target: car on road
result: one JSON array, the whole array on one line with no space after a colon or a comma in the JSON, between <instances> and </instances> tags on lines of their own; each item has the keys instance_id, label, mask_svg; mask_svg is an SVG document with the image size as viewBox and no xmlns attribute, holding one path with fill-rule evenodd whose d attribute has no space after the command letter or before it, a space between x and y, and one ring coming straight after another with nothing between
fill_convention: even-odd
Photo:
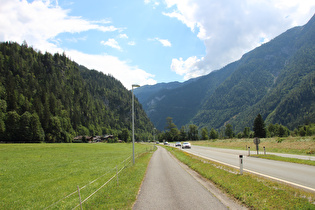
<instances>
[{"instance_id":1,"label":"car on road","mask_svg":"<svg viewBox=\"0 0 315 210\"><path fill-rule=\"evenodd\" d=\"M182 145L182 149L188 148L191 149L191 144L188 142L184 142Z\"/></svg>"},{"instance_id":2,"label":"car on road","mask_svg":"<svg viewBox=\"0 0 315 210\"><path fill-rule=\"evenodd\" d=\"M168 144L167 140L165 143L164 141L164 145L168 145Z\"/></svg>"},{"instance_id":3,"label":"car on road","mask_svg":"<svg viewBox=\"0 0 315 210\"><path fill-rule=\"evenodd\" d=\"M181 143L180 142L176 142L175 145L176 148L178 146L181 147Z\"/></svg>"}]
</instances>

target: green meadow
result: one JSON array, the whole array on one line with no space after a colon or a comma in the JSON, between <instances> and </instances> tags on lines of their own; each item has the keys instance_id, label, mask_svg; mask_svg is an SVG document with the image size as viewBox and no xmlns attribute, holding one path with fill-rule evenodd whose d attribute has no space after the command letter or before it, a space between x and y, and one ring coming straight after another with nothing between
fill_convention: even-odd
<instances>
[{"instance_id":1,"label":"green meadow","mask_svg":"<svg viewBox=\"0 0 315 210\"><path fill-rule=\"evenodd\" d=\"M82 205L86 208L98 207L105 208L130 208L136 198L137 193L145 172L148 163L152 153L153 146L149 145L135 144L136 164L132 165L132 144L112 144L98 143L96 144L0 144L0 209L71 209L75 207L79 204L79 196L77 187L79 187L82 201L96 191L98 191ZM104 184L120 170L120 174L105 185Z\"/></svg>"}]
</instances>

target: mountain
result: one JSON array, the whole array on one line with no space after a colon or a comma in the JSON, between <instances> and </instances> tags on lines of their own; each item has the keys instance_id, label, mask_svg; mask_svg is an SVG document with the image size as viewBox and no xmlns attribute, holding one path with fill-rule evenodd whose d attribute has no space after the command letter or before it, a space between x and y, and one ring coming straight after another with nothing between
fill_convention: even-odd
<instances>
[{"instance_id":1,"label":"mountain","mask_svg":"<svg viewBox=\"0 0 315 210\"><path fill-rule=\"evenodd\" d=\"M136 89L135 93L146 112L151 120L158 129L163 130L165 125L166 117L172 117L175 124L180 126L188 123L193 116L195 116L206 98L210 96L213 92L224 80L227 77L234 71L236 63L232 63L224 68L220 71L216 71L209 75L190 80L184 83L177 84L177 86L172 88L167 88L165 84L161 87L160 84L149 86L154 90L156 86L161 88L157 91L151 93L149 88L145 86ZM146 100L143 99L142 92L147 92Z\"/></svg>"},{"instance_id":2,"label":"mountain","mask_svg":"<svg viewBox=\"0 0 315 210\"><path fill-rule=\"evenodd\" d=\"M148 100L151 96L151 95L156 93L160 91L160 90L167 89L167 90L176 88L182 86L182 83L178 82L172 82L168 83L159 83L155 85L147 85L140 87L136 89L134 89L134 94L138 96L138 100L140 101L144 101Z\"/></svg>"},{"instance_id":3,"label":"mountain","mask_svg":"<svg viewBox=\"0 0 315 210\"><path fill-rule=\"evenodd\" d=\"M117 137L121 137L124 130L125 134L131 131L131 91L128 91L121 83L113 77L94 70L90 70L83 66L81 66L67 58L65 54L54 54L37 52L32 47L28 47L26 43L20 45L16 43L6 42L0 44L0 141L15 142L71 142L74 136L81 135L95 136L96 135L113 134ZM135 99L135 129L137 139L141 139L146 138L151 135L153 125L142 108L141 104ZM130 140L130 134L128 139L123 140Z\"/></svg>"},{"instance_id":4,"label":"mountain","mask_svg":"<svg viewBox=\"0 0 315 210\"><path fill-rule=\"evenodd\" d=\"M251 127L256 116L260 113L267 123L278 123L287 126L291 129L307 122L315 122L315 92L313 80L315 69L315 16L304 26L292 28L265 44L243 55L241 59L205 76L199 78L195 81L177 87L173 89L161 89L157 92L151 94L146 100L142 100L141 93L136 93L149 117L157 128L163 130L166 117L172 117L175 124L179 127L189 124L195 124L200 128L204 127L217 129L228 123L232 124L236 132L241 131L246 127Z\"/></svg>"}]
</instances>

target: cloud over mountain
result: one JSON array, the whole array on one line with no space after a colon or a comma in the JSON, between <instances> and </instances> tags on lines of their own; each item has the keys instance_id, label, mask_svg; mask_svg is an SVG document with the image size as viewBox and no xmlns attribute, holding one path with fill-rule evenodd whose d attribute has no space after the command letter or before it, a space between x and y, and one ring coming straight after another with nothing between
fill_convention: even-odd
<instances>
[{"instance_id":1,"label":"cloud over mountain","mask_svg":"<svg viewBox=\"0 0 315 210\"><path fill-rule=\"evenodd\" d=\"M206 47L206 56L197 58L196 55L186 59L180 58L175 58L172 60L171 69L180 74L184 74L185 79L203 75L220 68L233 61L237 60L245 53L261 44L271 39L291 27L305 24L303 16L309 18L314 14L311 12L315 10L315 2L309 1L298 2L293 0L289 1L278 0L272 1L254 1L250 0L240 1L229 0L221 1L197 0L165 0L167 6L174 11L170 12L163 12L163 14L171 18L176 18L196 33L199 39L203 40Z\"/></svg>"}]
</instances>

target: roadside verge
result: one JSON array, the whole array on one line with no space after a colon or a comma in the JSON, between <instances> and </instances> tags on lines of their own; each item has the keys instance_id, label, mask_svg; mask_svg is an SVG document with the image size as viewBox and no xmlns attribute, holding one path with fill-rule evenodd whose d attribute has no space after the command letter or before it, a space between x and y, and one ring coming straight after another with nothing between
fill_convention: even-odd
<instances>
[{"instance_id":1,"label":"roadside verge","mask_svg":"<svg viewBox=\"0 0 315 210\"><path fill-rule=\"evenodd\" d=\"M309 192L280 183L271 181L271 180L245 172L243 175L239 175L238 170L219 163L214 162L188 153L171 147L166 147L175 157L205 178L212 181L215 185L221 189L226 193L232 196L250 208L259 209L315 209L315 193Z\"/></svg>"}]
</instances>

